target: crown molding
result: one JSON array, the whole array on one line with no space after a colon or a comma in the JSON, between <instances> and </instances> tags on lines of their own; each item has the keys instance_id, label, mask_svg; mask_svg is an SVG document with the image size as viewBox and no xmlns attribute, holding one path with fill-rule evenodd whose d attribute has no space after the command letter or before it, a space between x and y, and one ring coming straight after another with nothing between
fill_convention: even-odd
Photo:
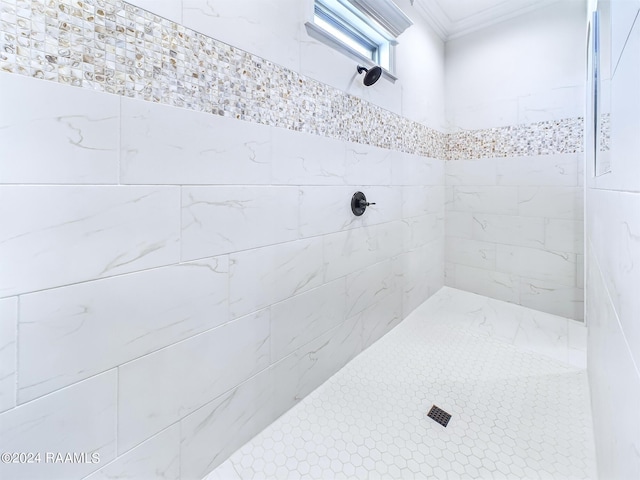
<instances>
[{"instance_id":1,"label":"crown molding","mask_svg":"<svg viewBox=\"0 0 640 480\"><path fill-rule=\"evenodd\" d=\"M503 1L491 7L457 20L452 20L447 8L448 0L414 0L414 4L438 36L444 41L455 39L470 33L504 21L530 12L557 2L560 0L524 0L519 4Z\"/></svg>"},{"instance_id":2,"label":"crown molding","mask_svg":"<svg viewBox=\"0 0 640 480\"><path fill-rule=\"evenodd\" d=\"M396 37L397 37L414 23L410 19L392 0L346 0L359 10L380 24Z\"/></svg>"}]
</instances>

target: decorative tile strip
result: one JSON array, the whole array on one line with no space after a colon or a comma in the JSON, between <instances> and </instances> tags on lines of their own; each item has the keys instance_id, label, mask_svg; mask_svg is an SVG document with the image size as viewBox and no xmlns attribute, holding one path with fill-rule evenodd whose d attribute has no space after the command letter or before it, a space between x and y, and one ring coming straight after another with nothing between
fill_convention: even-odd
<instances>
[{"instance_id":1,"label":"decorative tile strip","mask_svg":"<svg viewBox=\"0 0 640 480\"><path fill-rule=\"evenodd\" d=\"M76 86L204 112L432 157L444 158L446 138L444 134L261 58L119 0L0 0L0 70Z\"/></svg>"},{"instance_id":2,"label":"decorative tile strip","mask_svg":"<svg viewBox=\"0 0 640 480\"><path fill-rule=\"evenodd\" d=\"M579 117L552 121L539 122L530 124L460 132L449 134L447 140L447 160L499 157L522 156L534 156L561 153L575 153L583 151L583 119Z\"/></svg>"},{"instance_id":3,"label":"decorative tile strip","mask_svg":"<svg viewBox=\"0 0 640 480\"><path fill-rule=\"evenodd\" d=\"M610 113L603 113L600 117L600 136L598 140L599 144L599 148L601 152L610 150L611 123L611 117Z\"/></svg>"}]
</instances>

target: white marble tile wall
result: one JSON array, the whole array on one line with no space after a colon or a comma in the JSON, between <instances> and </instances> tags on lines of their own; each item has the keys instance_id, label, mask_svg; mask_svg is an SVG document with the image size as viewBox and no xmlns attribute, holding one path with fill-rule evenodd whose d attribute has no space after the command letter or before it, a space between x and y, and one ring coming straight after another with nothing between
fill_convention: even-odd
<instances>
[{"instance_id":1,"label":"white marble tile wall","mask_svg":"<svg viewBox=\"0 0 640 480\"><path fill-rule=\"evenodd\" d=\"M0 157L0 183L8 184L111 184L117 181L118 173L119 114L120 109L118 96L102 95L86 90L75 92L76 102L85 106L80 110L63 95L52 95L48 84L33 78L3 74L0 78L0 89L13 94L3 96L0 111L0 142L3 146L3 153ZM38 132L38 140L34 141L33 132Z\"/></svg>"},{"instance_id":2,"label":"white marble tile wall","mask_svg":"<svg viewBox=\"0 0 640 480\"><path fill-rule=\"evenodd\" d=\"M400 221L349 230L323 236L324 264L324 275L326 281L333 280L365 268L383 260L402 254L403 225Z\"/></svg>"},{"instance_id":3,"label":"white marble tile wall","mask_svg":"<svg viewBox=\"0 0 640 480\"><path fill-rule=\"evenodd\" d=\"M640 476L640 322L640 165L637 160L640 155L640 138L637 133L640 122L640 94L637 87L640 81L640 1L611 2L612 32L612 64L616 66L612 80L610 153L611 157L611 172L595 178L593 163L588 162L585 178L586 188L586 284L589 364L588 366L599 478L631 478Z\"/></svg>"},{"instance_id":4,"label":"white marble tile wall","mask_svg":"<svg viewBox=\"0 0 640 480\"><path fill-rule=\"evenodd\" d=\"M598 469L600 478L632 478L640 472L640 439L638 435L640 428L640 374L637 363L633 357L634 348L626 336L626 332L620 326L620 318L611 300L609 291L600 269L594 247L589 243L587 258L587 290L588 296L586 316L589 328L588 337L588 366ZM616 421L623 416L624 421Z\"/></svg>"},{"instance_id":5,"label":"white marble tile wall","mask_svg":"<svg viewBox=\"0 0 640 480\"><path fill-rule=\"evenodd\" d=\"M391 150L386 150L367 145L353 144L349 144L346 149L344 179L347 184L360 183L364 185L383 185L388 184L391 177L392 166L402 154Z\"/></svg>"},{"instance_id":6,"label":"white marble tile wall","mask_svg":"<svg viewBox=\"0 0 640 480\"><path fill-rule=\"evenodd\" d=\"M320 385L330 376L343 366L364 348L363 340L365 332L363 323L358 315L348 319L336 327L305 345L272 366L274 383L277 387L274 396L274 402L279 413L291 407Z\"/></svg>"},{"instance_id":7,"label":"white marble tile wall","mask_svg":"<svg viewBox=\"0 0 640 480\"><path fill-rule=\"evenodd\" d=\"M362 324L363 334L363 348L366 348L374 343L391 329L400 323L403 319L402 313L403 303L412 306L409 302L405 301L404 292L397 290L393 290L390 294L383 297L370 305L357 314L354 320L358 321Z\"/></svg>"},{"instance_id":8,"label":"white marble tile wall","mask_svg":"<svg viewBox=\"0 0 640 480\"><path fill-rule=\"evenodd\" d=\"M584 113L584 54L585 3L560 2L446 42L446 111L450 128L446 183L446 222L447 250L446 281L448 285L579 320L583 318L583 284L581 263L583 258L582 117ZM547 135L554 125L564 133ZM537 121L538 129L529 129ZM511 64L508 73L503 67Z\"/></svg>"},{"instance_id":9,"label":"white marble tile wall","mask_svg":"<svg viewBox=\"0 0 640 480\"><path fill-rule=\"evenodd\" d=\"M267 306L321 285L323 273L323 246L321 236L280 244L234 253L230 255L230 265L229 282L230 288L229 301L232 317L237 317Z\"/></svg>"},{"instance_id":10,"label":"white marble tile wall","mask_svg":"<svg viewBox=\"0 0 640 480\"><path fill-rule=\"evenodd\" d=\"M440 238L421 247L402 254L400 260L405 276L403 284L403 311L411 311L419 306L423 301L422 299L430 296L437 292L444 283L445 259L445 252L444 239Z\"/></svg>"},{"instance_id":11,"label":"white marble tile wall","mask_svg":"<svg viewBox=\"0 0 640 480\"><path fill-rule=\"evenodd\" d=\"M271 358L272 362L278 361L327 331L341 323L346 316L346 306L347 292L345 283L346 276L325 284L317 288L289 298L271 306ZM326 302L329 297L332 301Z\"/></svg>"},{"instance_id":12,"label":"white marble tile wall","mask_svg":"<svg viewBox=\"0 0 640 480\"><path fill-rule=\"evenodd\" d=\"M444 214L445 185L438 186L405 186L401 187L402 193L402 214L403 218L414 217L434 213Z\"/></svg>"},{"instance_id":13,"label":"white marble tile wall","mask_svg":"<svg viewBox=\"0 0 640 480\"><path fill-rule=\"evenodd\" d=\"M0 117L4 136L0 145L0 254L4 260L0 275L0 431L3 450L82 451L100 452L100 463L26 468L0 464L0 476L14 478L140 478L152 471L169 478L201 478L238 447L385 333L444 284L444 161L116 96L0 72L0 102L27 104L17 115ZM351 215L350 198L361 189L373 204L361 218ZM47 131L46 148L33 141L33 129Z\"/></svg>"},{"instance_id":14,"label":"white marble tile wall","mask_svg":"<svg viewBox=\"0 0 640 480\"><path fill-rule=\"evenodd\" d=\"M269 310L263 310L157 351L119 367L118 454L123 453L202 406L209 401L221 395L268 366L270 361L269 342Z\"/></svg>"},{"instance_id":15,"label":"white marble tile wall","mask_svg":"<svg viewBox=\"0 0 640 480\"><path fill-rule=\"evenodd\" d=\"M351 274L346 277L347 303L346 306L347 316L352 317L386 297L400 291L401 287L402 271L398 271L399 262L394 258L377 263L377 264L357 272Z\"/></svg>"},{"instance_id":16,"label":"white marble tile wall","mask_svg":"<svg viewBox=\"0 0 640 480\"><path fill-rule=\"evenodd\" d=\"M290 131L283 129L272 130L272 143L273 155L272 180L274 184L327 185L343 185L346 172L346 152L344 142L333 139L325 139L313 134L292 135ZM383 154L383 163L388 154Z\"/></svg>"},{"instance_id":17,"label":"white marble tile wall","mask_svg":"<svg viewBox=\"0 0 640 480\"><path fill-rule=\"evenodd\" d=\"M120 181L124 184L179 184L214 185L233 184L237 185L268 184L271 180L271 129L263 125L246 122L241 122L242 128L222 117L203 112L198 113L184 109L123 97L121 101L122 112L120 150Z\"/></svg>"},{"instance_id":18,"label":"white marble tile wall","mask_svg":"<svg viewBox=\"0 0 640 480\"><path fill-rule=\"evenodd\" d=\"M299 202L299 191L297 187L281 187L259 186L255 187L215 186L199 186L197 187L182 187L181 257L183 261L207 257L290 241L297 240L300 213ZM278 216L272 215L277 210Z\"/></svg>"},{"instance_id":19,"label":"white marble tile wall","mask_svg":"<svg viewBox=\"0 0 640 480\"><path fill-rule=\"evenodd\" d=\"M17 296L0 300L0 412L9 409L16 405L16 398L17 336L18 300Z\"/></svg>"},{"instance_id":20,"label":"white marble tile wall","mask_svg":"<svg viewBox=\"0 0 640 480\"><path fill-rule=\"evenodd\" d=\"M446 43L445 103L448 123L453 129L472 130L556 120L584 115L585 42L586 2L563 1L551 3L543 7L451 40Z\"/></svg>"},{"instance_id":21,"label":"white marble tile wall","mask_svg":"<svg viewBox=\"0 0 640 480\"><path fill-rule=\"evenodd\" d=\"M3 268L0 272L0 296L7 296L26 293L175 263L179 262L180 238L180 188L175 186L148 187L144 186L51 186L13 185L0 187L0 222L3 226L0 235L0 255L3 259Z\"/></svg>"},{"instance_id":22,"label":"white marble tile wall","mask_svg":"<svg viewBox=\"0 0 640 480\"><path fill-rule=\"evenodd\" d=\"M446 239L447 285L579 320L583 318L583 282L581 273L581 264L583 257L583 190L580 182L582 154L557 154L531 157L488 158L446 161L446 206L445 223Z\"/></svg>"},{"instance_id":23,"label":"white marble tile wall","mask_svg":"<svg viewBox=\"0 0 640 480\"><path fill-rule=\"evenodd\" d=\"M191 263L186 263L38 292L21 296L20 323L19 322L20 347L18 356L20 384L18 399L22 403L112 368L217 326L228 321L228 258L224 256Z\"/></svg>"},{"instance_id":24,"label":"white marble tile wall","mask_svg":"<svg viewBox=\"0 0 640 480\"><path fill-rule=\"evenodd\" d=\"M183 21L185 25L207 35L245 50L265 57L276 63L299 72L301 35L300 21L304 4L293 0L269 0L258 2L245 2L240 4L233 2L198 0L182 0L183 10ZM239 36L238 31L247 32Z\"/></svg>"},{"instance_id":25,"label":"white marble tile wall","mask_svg":"<svg viewBox=\"0 0 640 480\"><path fill-rule=\"evenodd\" d=\"M304 186L299 189L300 225L300 236L307 237L328 234L345 230L367 226L389 223L401 218L402 200L402 190L396 186L372 186L357 185L353 186L329 187ZM366 215L359 217L353 215L349 202L345 202L344 198L349 198L354 194L354 189L366 192L367 201L376 203L376 205L369 208Z\"/></svg>"},{"instance_id":26,"label":"white marble tile wall","mask_svg":"<svg viewBox=\"0 0 640 480\"><path fill-rule=\"evenodd\" d=\"M403 238L404 250L407 251L419 248L423 245L425 241L428 242L442 238L444 234L444 214L434 213L417 217L409 218L403 220Z\"/></svg>"},{"instance_id":27,"label":"white marble tile wall","mask_svg":"<svg viewBox=\"0 0 640 480\"><path fill-rule=\"evenodd\" d=\"M21 479L82 478L113 460L116 456L117 371L114 369L55 392L36 401L24 404L3 413L0 419L0 451L7 452L40 453L40 460L29 463L3 463L0 469L3 478ZM47 461L47 452L55 455L60 452L64 458L67 452L80 454L86 454L77 462Z\"/></svg>"},{"instance_id":28,"label":"white marble tile wall","mask_svg":"<svg viewBox=\"0 0 640 480\"><path fill-rule=\"evenodd\" d=\"M445 164L437 159L429 159L425 162L425 158L414 154L404 153L398 152L398 156L394 160L392 164L392 170L391 181L392 185L434 186L442 185L438 180L443 177L444 173Z\"/></svg>"},{"instance_id":29,"label":"white marble tile wall","mask_svg":"<svg viewBox=\"0 0 640 480\"><path fill-rule=\"evenodd\" d=\"M155 477L170 480L180 480L180 425L176 423L141 444L88 476L85 480L110 480L126 478L134 479L139 478L148 478L151 471Z\"/></svg>"},{"instance_id":30,"label":"white marble tile wall","mask_svg":"<svg viewBox=\"0 0 640 480\"><path fill-rule=\"evenodd\" d=\"M473 292L493 298L515 303L519 303L520 295L520 290L519 279L517 275L497 271L494 269L485 269L447 262L445 271L446 275L445 281L450 284L455 282L458 288L466 291Z\"/></svg>"},{"instance_id":31,"label":"white marble tile wall","mask_svg":"<svg viewBox=\"0 0 640 480\"><path fill-rule=\"evenodd\" d=\"M180 435L181 480L200 480L217 465L269 424L283 412L277 410L274 393L277 387L274 380L274 368L270 367L247 380L230 392L213 400L180 421Z\"/></svg>"},{"instance_id":32,"label":"white marble tile wall","mask_svg":"<svg viewBox=\"0 0 640 480\"><path fill-rule=\"evenodd\" d=\"M482 213L494 213L504 215L516 215L518 212L518 187L490 186L452 186L452 201L450 202L452 211L466 211Z\"/></svg>"}]
</instances>

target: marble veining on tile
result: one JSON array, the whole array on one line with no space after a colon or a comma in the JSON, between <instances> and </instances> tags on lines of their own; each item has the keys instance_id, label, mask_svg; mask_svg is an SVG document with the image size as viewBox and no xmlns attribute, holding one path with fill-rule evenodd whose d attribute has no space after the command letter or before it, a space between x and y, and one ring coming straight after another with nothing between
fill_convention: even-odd
<instances>
[{"instance_id":1,"label":"marble veining on tile","mask_svg":"<svg viewBox=\"0 0 640 480\"><path fill-rule=\"evenodd\" d=\"M585 327L568 319L445 287L411 314L404 322L359 356L219 466L205 480L336 478L363 479L405 478L509 478L582 479L595 478L594 450L586 372L586 342ZM426 417L432 403L453 415L446 429Z\"/></svg>"}]
</instances>

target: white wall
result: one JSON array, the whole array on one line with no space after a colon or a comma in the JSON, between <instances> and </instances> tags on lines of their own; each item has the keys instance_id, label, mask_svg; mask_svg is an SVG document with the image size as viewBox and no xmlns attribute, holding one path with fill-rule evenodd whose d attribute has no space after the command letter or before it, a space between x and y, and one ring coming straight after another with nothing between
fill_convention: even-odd
<instances>
[{"instance_id":1,"label":"white wall","mask_svg":"<svg viewBox=\"0 0 640 480\"><path fill-rule=\"evenodd\" d=\"M640 360L640 222L640 71L640 1L612 1L613 60L616 66L612 80L611 129L610 148L611 172L595 178L593 164L588 162L586 207L587 281L588 365L599 476L604 479L636 478L640 475Z\"/></svg>"},{"instance_id":2,"label":"white wall","mask_svg":"<svg viewBox=\"0 0 640 480\"><path fill-rule=\"evenodd\" d=\"M586 5L583 0L564 0L451 41L446 43L446 115L449 127L454 131L458 129L481 129L573 117L583 116L585 71Z\"/></svg>"},{"instance_id":3,"label":"white wall","mask_svg":"<svg viewBox=\"0 0 640 480\"><path fill-rule=\"evenodd\" d=\"M579 320L583 319L583 234L582 187L578 186L583 173L577 168L582 159L582 154L557 154L535 157L518 156L446 161L447 198L446 203L446 285L518 304L557 315Z\"/></svg>"},{"instance_id":4,"label":"white wall","mask_svg":"<svg viewBox=\"0 0 640 480\"><path fill-rule=\"evenodd\" d=\"M585 35L585 3L566 0L453 40L446 43L446 108L448 124L457 143L450 142L449 153L453 159L446 163L447 202L446 207L446 284L451 286L579 320L583 319L583 153L553 144L552 139L581 135L580 128L568 129L555 121L568 118L567 125L578 125L583 114ZM575 138L573 143L581 146L581 138ZM455 133L470 129L469 134Z\"/></svg>"}]
</instances>

